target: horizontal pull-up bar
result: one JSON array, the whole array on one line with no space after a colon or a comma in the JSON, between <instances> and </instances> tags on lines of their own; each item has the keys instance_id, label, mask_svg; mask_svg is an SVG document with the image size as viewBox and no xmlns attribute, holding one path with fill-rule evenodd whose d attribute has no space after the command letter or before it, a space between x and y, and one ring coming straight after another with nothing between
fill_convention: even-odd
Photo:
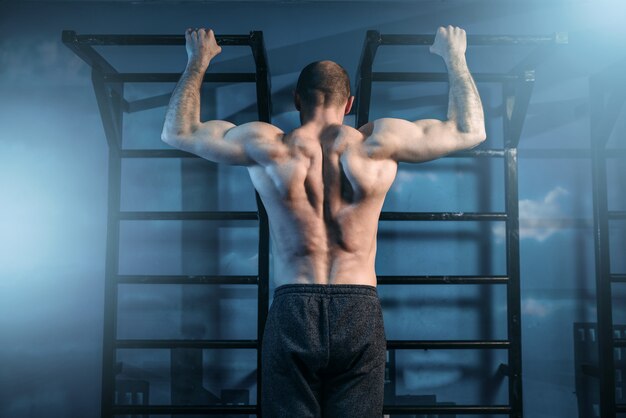
<instances>
[{"instance_id":1,"label":"horizontal pull-up bar","mask_svg":"<svg viewBox=\"0 0 626 418\"><path fill-rule=\"evenodd\" d=\"M113 34L97 35L91 34L81 35L77 35L75 31L67 30L63 30L62 37L64 43L72 42L84 45L115 45L138 46L162 46L185 45L185 35L117 35ZM250 46L254 37L255 32L251 32L250 35L215 35L217 43L222 46Z\"/></svg>"},{"instance_id":2,"label":"horizontal pull-up bar","mask_svg":"<svg viewBox=\"0 0 626 418\"><path fill-rule=\"evenodd\" d=\"M558 32L551 35L467 35L467 44L470 45L527 45L534 46L543 45L568 44L568 36L567 32ZM427 35L379 34L377 38L379 45L432 45L436 35ZM372 34L372 40L375 41L376 39ZM373 30L372 33L377 33Z\"/></svg>"}]
</instances>

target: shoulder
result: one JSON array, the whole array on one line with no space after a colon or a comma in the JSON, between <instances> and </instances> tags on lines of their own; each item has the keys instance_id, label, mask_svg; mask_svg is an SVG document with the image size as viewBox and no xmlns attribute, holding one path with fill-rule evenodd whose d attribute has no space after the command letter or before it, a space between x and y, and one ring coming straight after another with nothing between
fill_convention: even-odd
<instances>
[{"instance_id":1,"label":"shoulder","mask_svg":"<svg viewBox=\"0 0 626 418\"><path fill-rule=\"evenodd\" d=\"M387 159L393 156L394 145L398 140L400 136L405 136L406 132L415 128L412 123L404 119L392 118L381 118L369 122L358 128L358 132L362 135L364 152L371 158L376 159Z\"/></svg>"},{"instance_id":2,"label":"shoulder","mask_svg":"<svg viewBox=\"0 0 626 418\"><path fill-rule=\"evenodd\" d=\"M248 137L250 139L255 139L274 140L281 141L285 134L281 129L269 123L258 121L251 122L248 122L237 126L233 130L238 132L232 132L234 134Z\"/></svg>"}]
</instances>

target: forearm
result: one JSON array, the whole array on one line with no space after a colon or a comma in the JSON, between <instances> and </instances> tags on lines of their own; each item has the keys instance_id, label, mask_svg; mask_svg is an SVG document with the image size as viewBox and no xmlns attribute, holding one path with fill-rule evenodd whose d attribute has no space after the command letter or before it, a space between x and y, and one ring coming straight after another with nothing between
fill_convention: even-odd
<instances>
[{"instance_id":1,"label":"forearm","mask_svg":"<svg viewBox=\"0 0 626 418\"><path fill-rule=\"evenodd\" d=\"M485 125L483 109L478 90L468 68L464 54L457 54L450 57L445 60L449 76L449 91L448 120L454 123L459 132L463 134L475 135L479 137L485 137Z\"/></svg>"},{"instance_id":2,"label":"forearm","mask_svg":"<svg viewBox=\"0 0 626 418\"><path fill-rule=\"evenodd\" d=\"M189 135L200 122L200 90L205 72L208 66L194 61L189 61L183 73L172 94L168 107L162 134L162 138L165 142L168 138L174 138L182 136Z\"/></svg>"}]
</instances>

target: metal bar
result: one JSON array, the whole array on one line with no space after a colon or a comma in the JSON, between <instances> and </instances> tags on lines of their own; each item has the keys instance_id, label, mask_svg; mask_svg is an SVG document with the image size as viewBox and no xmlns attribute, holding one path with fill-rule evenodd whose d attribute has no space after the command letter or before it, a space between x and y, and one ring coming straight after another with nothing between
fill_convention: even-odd
<instances>
[{"instance_id":1,"label":"metal bar","mask_svg":"<svg viewBox=\"0 0 626 418\"><path fill-rule=\"evenodd\" d=\"M452 406L444 405L434 405L430 406L424 405L391 405L383 407L383 414L400 414L404 415L409 414L425 415L436 414L436 416L451 415L477 415L508 414L512 414L512 408L507 405L490 406L486 405L456 405Z\"/></svg>"},{"instance_id":2,"label":"metal bar","mask_svg":"<svg viewBox=\"0 0 626 418\"><path fill-rule=\"evenodd\" d=\"M105 74L105 82L131 82L135 83L146 82L161 82L166 83L170 82L174 83L180 80L182 73L116 73L112 74ZM248 82L253 83L256 81L256 77L255 73L205 73L203 77L203 82L222 82L227 83Z\"/></svg>"},{"instance_id":3,"label":"metal bar","mask_svg":"<svg viewBox=\"0 0 626 418\"><path fill-rule=\"evenodd\" d=\"M220 414L238 415L255 414L259 414L257 405L186 405L182 406L164 405L151 405L147 406L129 405L119 405L114 407L114 413L118 415L170 415L194 415L203 414L207 415ZM444 405L389 405L383 407L383 414L416 414L420 415L429 414L455 414L462 415L471 414L477 415L510 414L511 408L505 405L496 405L492 406L484 405L456 405L452 406Z\"/></svg>"},{"instance_id":4,"label":"metal bar","mask_svg":"<svg viewBox=\"0 0 626 418\"><path fill-rule=\"evenodd\" d=\"M563 32L559 32L551 35L467 35L467 45L550 45L568 43L567 33ZM436 35L429 34L425 35L419 34L415 35L397 34L386 34L381 36L380 45L416 45L429 46L433 44Z\"/></svg>"},{"instance_id":5,"label":"metal bar","mask_svg":"<svg viewBox=\"0 0 626 418\"><path fill-rule=\"evenodd\" d=\"M381 212L379 219L382 221L507 221L507 213L480 213L458 212Z\"/></svg>"},{"instance_id":6,"label":"metal bar","mask_svg":"<svg viewBox=\"0 0 626 418\"><path fill-rule=\"evenodd\" d=\"M626 211L608 211L608 218L612 220L626 220Z\"/></svg>"},{"instance_id":7,"label":"metal bar","mask_svg":"<svg viewBox=\"0 0 626 418\"><path fill-rule=\"evenodd\" d=\"M263 387L261 377L263 372L262 361L262 341L269 309L270 251L270 236L268 215L258 192L255 192L255 198L257 203L259 222L258 265L258 300L257 333L258 348L257 353L257 399L262 400ZM251 32L251 47L256 69L256 89L258 112L258 117L260 121L271 123L272 104L271 99L271 78L264 40L262 31Z\"/></svg>"},{"instance_id":8,"label":"metal bar","mask_svg":"<svg viewBox=\"0 0 626 418\"><path fill-rule=\"evenodd\" d=\"M443 285L448 284L458 285L467 284L504 284L508 283L508 276L377 276L377 284L382 285L427 284L439 284Z\"/></svg>"},{"instance_id":9,"label":"metal bar","mask_svg":"<svg viewBox=\"0 0 626 418\"><path fill-rule=\"evenodd\" d=\"M117 275L117 282L120 284L150 284L163 285L167 284L186 285L194 285L198 284L205 285L230 284L258 284L258 276L213 276L201 275L197 276L173 275Z\"/></svg>"},{"instance_id":10,"label":"metal bar","mask_svg":"<svg viewBox=\"0 0 626 418\"><path fill-rule=\"evenodd\" d=\"M505 150L501 149L472 149L468 150L465 150L446 155L444 158L467 158L488 157L486 158L504 157Z\"/></svg>"},{"instance_id":11,"label":"metal bar","mask_svg":"<svg viewBox=\"0 0 626 418\"><path fill-rule=\"evenodd\" d=\"M366 35L357 73L357 92L354 107L356 114L356 127L358 128L367 123L369 119L369 115L371 99L372 81L372 68L377 49L380 44L381 36L379 31L369 30Z\"/></svg>"},{"instance_id":12,"label":"metal bar","mask_svg":"<svg viewBox=\"0 0 626 418\"><path fill-rule=\"evenodd\" d=\"M107 94L100 74L96 69L92 69L92 80L97 99L106 138L109 145L108 170L107 227L104 302L103 345L102 358L101 417L106 418L111 417L111 409L114 403L115 383L115 371L116 355L114 343L117 331L117 288L116 277L118 273L119 257L119 222L115 219L120 208L121 184L121 162L119 151L122 140L120 99L124 95L116 96L117 100L112 101L112 96Z\"/></svg>"},{"instance_id":13,"label":"metal bar","mask_svg":"<svg viewBox=\"0 0 626 418\"><path fill-rule=\"evenodd\" d=\"M626 413L626 404L617 404L616 407L616 412L622 413Z\"/></svg>"},{"instance_id":14,"label":"metal bar","mask_svg":"<svg viewBox=\"0 0 626 418\"><path fill-rule=\"evenodd\" d=\"M518 146L526 115L534 84L535 76L534 71L526 71L523 77L514 84L510 83L504 86L505 95L504 99L505 115L507 122L507 133L505 146L509 148L514 148Z\"/></svg>"},{"instance_id":15,"label":"metal bar","mask_svg":"<svg viewBox=\"0 0 626 418\"><path fill-rule=\"evenodd\" d=\"M117 349L161 349L184 348L209 349L254 349L258 348L257 340L185 340L181 339L177 340L173 339L156 340L152 339L118 339L115 343Z\"/></svg>"},{"instance_id":16,"label":"metal bar","mask_svg":"<svg viewBox=\"0 0 626 418\"><path fill-rule=\"evenodd\" d=\"M258 405L148 405L144 406L134 405L118 405L113 408L113 412L117 415L135 416L158 415L207 415L228 414L228 416L233 415L251 415L258 414Z\"/></svg>"},{"instance_id":17,"label":"metal bar","mask_svg":"<svg viewBox=\"0 0 626 418\"><path fill-rule=\"evenodd\" d=\"M138 46L157 46L180 45L185 45L185 35L140 35L112 34L94 34L76 35L74 31L63 31L63 33L70 32L75 35L76 42L82 45L115 45ZM249 35L214 35L219 46L249 46L251 41Z\"/></svg>"},{"instance_id":18,"label":"metal bar","mask_svg":"<svg viewBox=\"0 0 626 418\"><path fill-rule=\"evenodd\" d=\"M601 115L597 115L600 119L594 124L593 135L593 141L600 144L604 147L608 141L613 130L616 122L620 114L622 106L626 100L626 84L622 81L621 85L617 82L605 89L606 103L602 102L603 111ZM600 81L595 81L596 86Z\"/></svg>"},{"instance_id":19,"label":"metal bar","mask_svg":"<svg viewBox=\"0 0 626 418\"><path fill-rule=\"evenodd\" d=\"M75 31L67 30L62 30L62 42L93 69L97 70L101 73L117 73L116 69L88 44L81 42L82 36L77 35Z\"/></svg>"},{"instance_id":20,"label":"metal bar","mask_svg":"<svg viewBox=\"0 0 626 418\"><path fill-rule=\"evenodd\" d=\"M509 401L512 407L512 416L516 418L522 418L523 414L522 389L522 357L521 334L521 298L520 279L519 238L518 175L517 148L512 148L507 150L505 158L505 202L507 215L506 230L506 263L509 280L507 288L507 332L508 338L511 343L511 348L508 353L509 377ZM509 125L504 117L504 132L505 142L511 143Z\"/></svg>"},{"instance_id":21,"label":"metal bar","mask_svg":"<svg viewBox=\"0 0 626 418\"><path fill-rule=\"evenodd\" d=\"M258 213L250 211L236 211L232 212L222 211L151 211L147 212L137 211L120 211L118 217L121 220L259 220Z\"/></svg>"},{"instance_id":22,"label":"metal bar","mask_svg":"<svg viewBox=\"0 0 626 418\"><path fill-rule=\"evenodd\" d=\"M518 149L518 156L521 158L535 158L558 159L567 159L590 158L592 157L592 149L572 149L564 148L562 149ZM603 155L606 158L626 158L626 149L614 148L610 149L604 150Z\"/></svg>"},{"instance_id":23,"label":"metal bar","mask_svg":"<svg viewBox=\"0 0 626 418\"><path fill-rule=\"evenodd\" d=\"M437 349L511 349L511 342L506 340L430 340L387 340L387 349L420 349L422 350Z\"/></svg>"},{"instance_id":24,"label":"metal bar","mask_svg":"<svg viewBox=\"0 0 626 418\"><path fill-rule=\"evenodd\" d=\"M613 342L615 347L626 347L626 339L615 339Z\"/></svg>"},{"instance_id":25,"label":"metal bar","mask_svg":"<svg viewBox=\"0 0 626 418\"><path fill-rule=\"evenodd\" d=\"M121 157L124 158L202 158L192 153L174 149L125 149L121 151Z\"/></svg>"},{"instance_id":26,"label":"metal bar","mask_svg":"<svg viewBox=\"0 0 626 418\"><path fill-rule=\"evenodd\" d=\"M382 82L448 82L448 73L422 72L373 72L371 75L373 81ZM472 76L476 82L499 82L516 81L521 77L516 74L480 73L473 73Z\"/></svg>"},{"instance_id":27,"label":"metal bar","mask_svg":"<svg viewBox=\"0 0 626 418\"><path fill-rule=\"evenodd\" d=\"M117 159L119 159L119 151L122 146L121 127L118 122L118 116L114 115L115 110L112 104L113 98L118 99L124 95L114 95L111 89L104 85L102 75L98 70L94 68L91 73L92 83L94 90L108 146L110 150L114 150Z\"/></svg>"},{"instance_id":28,"label":"metal bar","mask_svg":"<svg viewBox=\"0 0 626 418\"><path fill-rule=\"evenodd\" d=\"M598 87L599 81L592 77L590 81L590 124L592 152L591 168L592 172L592 182L594 233L597 317L598 351L600 402L600 416L608 418L614 418L616 414L615 409L615 375L613 333L612 303L610 271L609 230L607 202L607 184L606 161L603 157L601 150L605 147L606 139L598 125L605 120L604 91Z\"/></svg>"},{"instance_id":29,"label":"metal bar","mask_svg":"<svg viewBox=\"0 0 626 418\"><path fill-rule=\"evenodd\" d=\"M615 274L611 275L611 281L615 283L626 283L626 274Z\"/></svg>"},{"instance_id":30,"label":"metal bar","mask_svg":"<svg viewBox=\"0 0 626 418\"><path fill-rule=\"evenodd\" d=\"M128 103L127 108L124 110L128 113L133 113L152 109L164 106L168 104L172 94L171 93L167 93L133 101Z\"/></svg>"},{"instance_id":31,"label":"metal bar","mask_svg":"<svg viewBox=\"0 0 626 418\"><path fill-rule=\"evenodd\" d=\"M591 158L591 149L567 149L518 149L518 157L523 158L568 159ZM174 149L122 149L121 154L122 158L200 158L196 154ZM503 158L505 154L505 149L472 149L456 152L448 155L443 158L473 158L477 157L494 158ZM611 149L604 152L605 158L626 158L626 149Z\"/></svg>"},{"instance_id":32,"label":"metal bar","mask_svg":"<svg viewBox=\"0 0 626 418\"><path fill-rule=\"evenodd\" d=\"M563 32L555 34L555 43L540 45L533 49L530 53L510 70L510 73L521 73L529 69L533 69L550 57L553 57L555 52L554 47L560 44L568 44L568 35L566 32Z\"/></svg>"}]
</instances>

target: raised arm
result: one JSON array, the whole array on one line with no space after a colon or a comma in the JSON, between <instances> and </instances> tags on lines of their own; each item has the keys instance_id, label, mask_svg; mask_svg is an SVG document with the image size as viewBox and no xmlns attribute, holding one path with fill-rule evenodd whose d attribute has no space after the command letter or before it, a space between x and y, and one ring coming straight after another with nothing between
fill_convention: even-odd
<instances>
[{"instance_id":1,"label":"raised arm","mask_svg":"<svg viewBox=\"0 0 626 418\"><path fill-rule=\"evenodd\" d=\"M447 120L426 119L413 121L391 118L382 118L366 124L359 129L366 137L364 144L368 154L374 158L390 158L396 161L411 162L420 162L435 159L455 151L471 148L482 142L486 137L483 110L479 94L468 68L465 58L466 42L466 35L463 29L456 27L439 28L430 51L442 57L447 67L449 78L449 96Z\"/></svg>"},{"instance_id":2,"label":"raised arm","mask_svg":"<svg viewBox=\"0 0 626 418\"><path fill-rule=\"evenodd\" d=\"M213 31L200 28L196 30L187 29L185 34L188 59L187 65L171 97L167 111L161 138L165 142L175 147L215 162L238 165L266 164L283 151L281 139L283 134L281 130L270 124L262 122L251 122L237 126L227 121L217 120L200 122L200 90L204 75L212 59L221 52L221 47L217 44Z\"/></svg>"}]
</instances>

